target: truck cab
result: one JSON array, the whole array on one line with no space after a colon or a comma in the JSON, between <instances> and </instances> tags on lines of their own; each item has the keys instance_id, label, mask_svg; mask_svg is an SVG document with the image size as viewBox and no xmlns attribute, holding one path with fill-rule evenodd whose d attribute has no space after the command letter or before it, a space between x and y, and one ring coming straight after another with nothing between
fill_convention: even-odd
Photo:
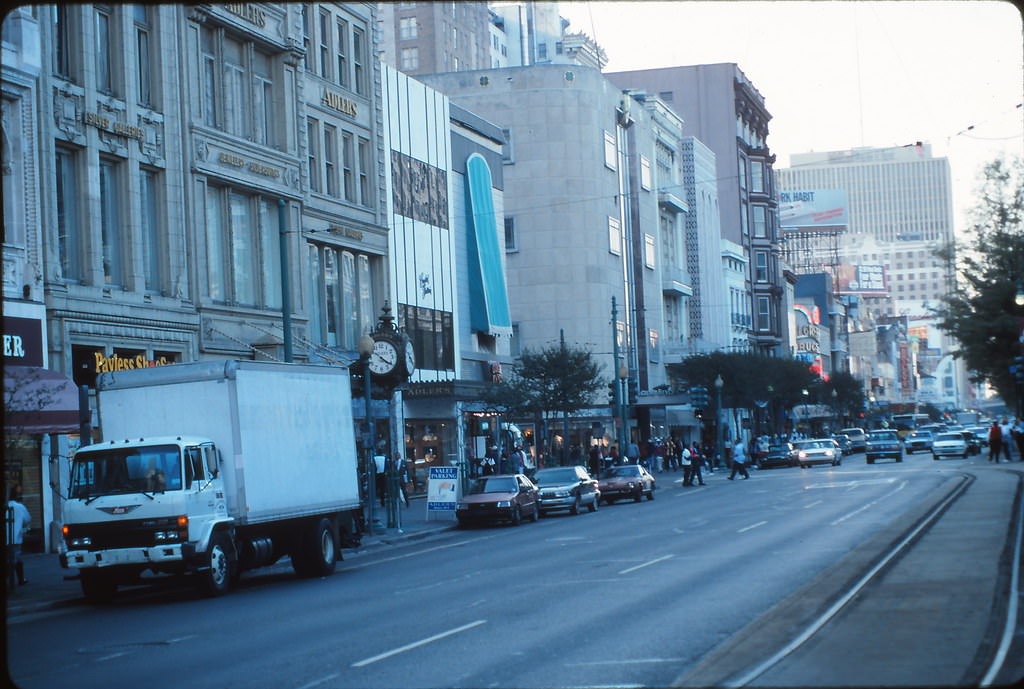
<instances>
[{"instance_id":1,"label":"truck cab","mask_svg":"<svg viewBox=\"0 0 1024 689\"><path fill-rule=\"evenodd\" d=\"M83 588L89 596L102 578L105 588L137 576L147 569L156 572L180 572L202 568L211 534L216 524L229 520L220 471L220 457L215 444L207 438L177 436L113 440L83 447L73 456L69 496L64 508L64 552L61 557L63 566L81 571Z\"/></svg>"}]
</instances>

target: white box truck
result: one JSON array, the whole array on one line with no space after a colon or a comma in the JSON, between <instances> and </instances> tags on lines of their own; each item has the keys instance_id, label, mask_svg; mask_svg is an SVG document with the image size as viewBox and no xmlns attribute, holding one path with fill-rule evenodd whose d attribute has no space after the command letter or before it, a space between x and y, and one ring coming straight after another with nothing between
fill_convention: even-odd
<instances>
[{"instance_id":1,"label":"white box truck","mask_svg":"<svg viewBox=\"0 0 1024 689\"><path fill-rule=\"evenodd\" d=\"M272 564L287 554L299 576L323 576L333 572L342 542L357 543L362 524L349 375L345 368L249 361L204 361L101 374L97 385L99 418L103 441L78 449L72 460L69 494L63 506L63 566L79 570L83 593L92 600L109 600L121 584L134 582L144 572L192 574L206 595L221 595L243 570Z\"/></svg>"}]
</instances>

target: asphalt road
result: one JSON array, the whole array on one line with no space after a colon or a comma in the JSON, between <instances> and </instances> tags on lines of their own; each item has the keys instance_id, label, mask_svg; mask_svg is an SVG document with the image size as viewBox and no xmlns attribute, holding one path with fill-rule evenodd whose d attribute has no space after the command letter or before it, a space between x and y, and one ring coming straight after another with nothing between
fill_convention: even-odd
<instances>
[{"instance_id":1,"label":"asphalt road","mask_svg":"<svg viewBox=\"0 0 1024 689\"><path fill-rule=\"evenodd\" d=\"M676 475L660 474L656 500L603 506L594 514L549 516L538 523L450 531L430 540L348 556L331 578L297 580L285 566L244 576L238 590L221 599L197 599L188 586L169 586L130 592L112 605L78 607L32 616L8 627L9 674L22 689L62 687L114 689L120 687L312 689L316 687L599 687L667 686L679 681L748 625L934 494L968 463L957 460L934 462L926 454L907 457L903 463L867 465L855 454L838 467L751 472L751 480L727 481L721 470L710 476L706 487L681 488Z\"/></svg>"}]
</instances>

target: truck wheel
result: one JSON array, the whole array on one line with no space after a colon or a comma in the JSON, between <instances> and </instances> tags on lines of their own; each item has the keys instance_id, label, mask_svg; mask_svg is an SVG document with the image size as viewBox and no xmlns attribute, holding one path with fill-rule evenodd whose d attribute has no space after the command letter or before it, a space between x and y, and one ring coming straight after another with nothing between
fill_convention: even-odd
<instances>
[{"instance_id":1,"label":"truck wheel","mask_svg":"<svg viewBox=\"0 0 1024 689\"><path fill-rule=\"evenodd\" d=\"M297 574L304 577L318 577L331 575L336 567L337 548L334 533L330 519L325 517L318 520L306 534L292 558L294 568Z\"/></svg>"},{"instance_id":2,"label":"truck wheel","mask_svg":"<svg viewBox=\"0 0 1024 689\"><path fill-rule=\"evenodd\" d=\"M230 545L228 539L223 533L216 533L212 536L208 551L209 561L208 568L197 573L200 592L205 596L214 597L227 593L231 586L234 566L229 557Z\"/></svg>"},{"instance_id":3,"label":"truck wheel","mask_svg":"<svg viewBox=\"0 0 1024 689\"><path fill-rule=\"evenodd\" d=\"M83 594L87 600L93 603L108 603L112 600L116 593L117 585L116 581L107 572L82 570L80 573L80 582Z\"/></svg>"}]
</instances>

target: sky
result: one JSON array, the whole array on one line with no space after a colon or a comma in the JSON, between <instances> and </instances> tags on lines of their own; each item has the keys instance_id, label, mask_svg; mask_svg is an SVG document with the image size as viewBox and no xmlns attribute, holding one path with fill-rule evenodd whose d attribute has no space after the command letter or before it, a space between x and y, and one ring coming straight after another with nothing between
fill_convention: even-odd
<instances>
[{"instance_id":1,"label":"sky","mask_svg":"<svg viewBox=\"0 0 1024 689\"><path fill-rule=\"evenodd\" d=\"M855 148L930 144L933 156L949 158L953 185L955 228L962 232L984 164L1002 154L1024 156L1024 38L1020 13L1012 3L971 0L872 2L858 0L794 2L773 0L689 2L604 1L560 3L560 15L571 21L568 32L585 32L604 49L609 60L603 72L726 62L735 62L762 95L770 115L768 145L777 158L776 169L790 166L790 154Z\"/></svg>"}]
</instances>

